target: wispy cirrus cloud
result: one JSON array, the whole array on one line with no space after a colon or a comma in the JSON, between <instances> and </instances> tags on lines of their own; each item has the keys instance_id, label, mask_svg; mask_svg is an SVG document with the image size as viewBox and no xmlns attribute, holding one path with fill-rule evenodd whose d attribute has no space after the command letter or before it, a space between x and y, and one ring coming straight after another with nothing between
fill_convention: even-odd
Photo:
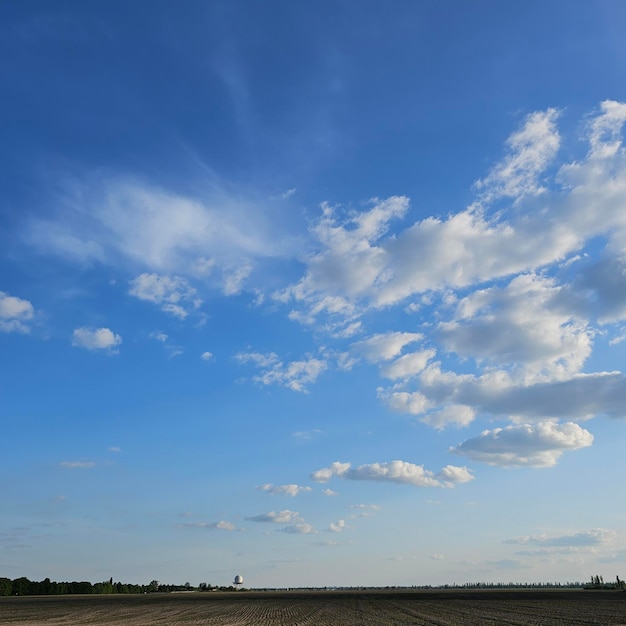
<instances>
[{"instance_id":1,"label":"wispy cirrus cloud","mask_svg":"<svg viewBox=\"0 0 626 626\"><path fill-rule=\"evenodd\" d=\"M605 545L610 543L616 538L617 533L611 529L596 528L590 530L577 532L572 534L551 536L546 534L540 535L532 535L514 538L505 540L504 543L518 545L528 545L553 548L570 547L592 547Z\"/></svg>"},{"instance_id":2,"label":"wispy cirrus cloud","mask_svg":"<svg viewBox=\"0 0 626 626\"><path fill-rule=\"evenodd\" d=\"M215 179L201 184L202 192L194 196L171 191L145 180L95 172L79 181L68 176L53 211L48 216L29 219L23 226L25 240L41 251L60 256L78 263L98 262L117 267L139 268L151 273L208 279L228 294L237 294L258 262L268 258L293 256L298 248L297 238L286 232L280 219L270 219L275 210L265 202L254 194L248 195L235 193Z\"/></svg>"}]
</instances>

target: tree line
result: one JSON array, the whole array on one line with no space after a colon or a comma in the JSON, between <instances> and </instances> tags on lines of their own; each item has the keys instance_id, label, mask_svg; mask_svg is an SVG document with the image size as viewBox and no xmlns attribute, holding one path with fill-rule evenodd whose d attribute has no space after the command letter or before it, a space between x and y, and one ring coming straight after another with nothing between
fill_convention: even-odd
<instances>
[{"instance_id":1,"label":"tree line","mask_svg":"<svg viewBox=\"0 0 626 626\"><path fill-rule=\"evenodd\" d=\"M188 582L183 585L163 584L155 580L146 585L115 582L111 577L108 581L93 583L86 581L59 582L51 581L48 577L40 581L32 581L25 577L20 577L13 580L5 577L0 577L0 596L10 596L84 594L135 594L184 591L233 591L234 587L215 587L206 583L201 583L195 588Z\"/></svg>"}]
</instances>

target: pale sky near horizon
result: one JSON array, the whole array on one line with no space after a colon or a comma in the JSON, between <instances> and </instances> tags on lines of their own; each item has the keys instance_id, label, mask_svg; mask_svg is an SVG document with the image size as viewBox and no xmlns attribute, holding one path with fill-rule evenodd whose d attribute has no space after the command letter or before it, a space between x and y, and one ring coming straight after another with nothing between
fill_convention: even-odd
<instances>
[{"instance_id":1,"label":"pale sky near horizon","mask_svg":"<svg viewBox=\"0 0 626 626\"><path fill-rule=\"evenodd\" d=\"M0 576L66 580L229 584L240 573L248 586L410 585L497 581L586 581L593 574L626 577L626 503L620 491L626 468L626 151L623 145L626 116L626 5L622 2L299 1L26 1L0 4L0 120L0 474Z\"/></svg>"}]
</instances>

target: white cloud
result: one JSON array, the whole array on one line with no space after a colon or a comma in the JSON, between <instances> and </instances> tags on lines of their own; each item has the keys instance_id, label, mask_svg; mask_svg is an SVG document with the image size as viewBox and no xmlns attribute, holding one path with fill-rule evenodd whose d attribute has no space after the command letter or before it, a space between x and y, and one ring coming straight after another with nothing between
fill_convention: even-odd
<instances>
[{"instance_id":1,"label":"white cloud","mask_svg":"<svg viewBox=\"0 0 626 626\"><path fill-rule=\"evenodd\" d=\"M210 182L205 180L196 198L168 191L146 181L96 175L87 176L80 182L64 180L65 194L50 217L31 219L26 226L25 238L39 249L82 263L96 261L114 266L135 267L151 272L207 277L219 287L232 293L241 287L241 282L246 278L240 270L242 259L246 259L245 265L254 267L260 260L294 255L301 246L288 232L275 206L262 198L246 197L218 184L214 176Z\"/></svg>"},{"instance_id":2,"label":"white cloud","mask_svg":"<svg viewBox=\"0 0 626 626\"><path fill-rule=\"evenodd\" d=\"M474 478L466 468L448 465L437 474L427 470L423 466L410 463L405 461L396 460L388 463L377 463L367 464L352 468L350 463L333 462L329 467L318 470L311 475L312 479L317 482L326 482L333 477L337 477L350 480L384 482L389 482L403 484L409 484L420 487L452 487L456 484L467 482Z\"/></svg>"},{"instance_id":3,"label":"white cloud","mask_svg":"<svg viewBox=\"0 0 626 626\"><path fill-rule=\"evenodd\" d=\"M437 335L447 349L465 357L472 357L479 361L484 359L496 365L516 366L522 368L529 374L562 378L580 370L591 351L593 333L584 321L580 320L572 309L569 294L552 279L530 274L517 276L503 288L494 287L477 291L457 302L454 321L440 323L437 328Z\"/></svg>"},{"instance_id":4,"label":"white cloud","mask_svg":"<svg viewBox=\"0 0 626 626\"><path fill-rule=\"evenodd\" d=\"M518 200L527 195L537 195L546 191L539 178L555 157L560 144L560 137L555 124L560 114L556 109L552 108L544 112L536 112L528 115L522 128L511 135L507 142L510 152L502 162L495 166L485 179L477 181L476 186L481 192L481 201L490 202L498 198L509 197Z\"/></svg>"},{"instance_id":5,"label":"white cloud","mask_svg":"<svg viewBox=\"0 0 626 626\"><path fill-rule=\"evenodd\" d=\"M339 533L344 531L350 529L350 526L342 519L340 519L336 522L331 522L329 525L328 532Z\"/></svg>"},{"instance_id":6,"label":"white cloud","mask_svg":"<svg viewBox=\"0 0 626 626\"><path fill-rule=\"evenodd\" d=\"M247 520L255 522L268 522L282 524L290 524L296 522L303 522L298 512L287 510L276 511L272 511L268 513L246 518Z\"/></svg>"},{"instance_id":7,"label":"white cloud","mask_svg":"<svg viewBox=\"0 0 626 626\"><path fill-rule=\"evenodd\" d=\"M198 309L202 302L196 295L196 291L186 279L176 276L171 277L155 274L143 273L131 281L129 293L141 300L152 302L160 307L163 311L180 319L184 319L189 314L189 310Z\"/></svg>"},{"instance_id":8,"label":"white cloud","mask_svg":"<svg viewBox=\"0 0 626 626\"><path fill-rule=\"evenodd\" d=\"M407 379L412 377L424 370L427 365L428 361L435 357L436 353L435 349L431 349L411 353L401 356L392 363L381 367L380 372L383 377L394 380L401 379Z\"/></svg>"},{"instance_id":9,"label":"white cloud","mask_svg":"<svg viewBox=\"0 0 626 626\"><path fill-rule=\"evenodd\" d=\"M322 493L326 496L336 496L339 494L336 491L329 488L326 488L322 490Z\"/></svg>"},{"instance_id":10,"label":"white cloud","mask_svg":"<svg viewBox=\"0 0 626 626\"><path fill-rule=\"evenodd\" d=\"M364 358L371 363L377 363L381 361L388 361L398 356L406 345L417 341L423 338L423 335L419 333L399 332L392 332L388 333L374 335L351 345L351 350Z\"/></svg>"},{"instance_id":11,"label":"white cloud","mask_svg":"<svg viewBox=\"0 0 626 626\"><path fill-rule=\"evenodd\" d=\"M96 466L96 462L81 461L65 461L60 463L61 467L72 469L88 469Z\"/></svg>"},{"instance_id":12,"label":"white cloud","mask_svg":"<svg viewBox=\"0 0 626 626\"><path fill-rule=\"evenodd\" d=\"M415 415L419 415L425 412L429 406L429 402L426 396L419 392L407 392L403 391L389 392L383 389L378 389L378 396L383 399L392 410L403 413L407 413Z\"/></svg>"},{"instance_id":13,"label":"white cloud","mask_svg":"<svg viewBox=\"0 0 626 626\"><path fill-rule=\"evenodd\" d=\"M316 532L315 528L312 525L305 522L301 522L296 524L286 526L278 531L276 532L282 532L292 534L311 534Z\"/></svg>"},{"instance_id":14,"label":"white cloud","mask_svg":"<svg viewBox=\"0 0 626 626\"><path fill-rule=\"evenodd\" d=\"M121 451L121 447L117 446L111 446L107 449L111 452L116 453L120 453Z\"/></svg>"},{"instance_id":15,"label":"white cloud","mask_svg":"<svg viewBox=\"0 0 626 626\"><path fill-rule=\"evenodd\" d=\"M279 300L296 304L291 318L310 323L323 316L336 322L339 316L353 324L364 310L395 305L412 296L424 296L448 288L465 288L498 278L533 272L581 253L586 242L598 236L605 236L616 251L623 251L626 238L626 162L619 138L626 105L607 101L588 123L586 137L591 147L586 159L552 166L561 139L556 126L559 113L554 109L529 114L522 126L508 140L509 152L477 186L479 194L475 203L444 218L428 217L389 234L390 223L406 215L409 199L396 197L374 201L371 208L342 217L339 210L323 204L321 217L310 231L318 247L305 258L307 269L304 278L279 294ZM489 203L509 199L513 200L497 211L489 211Z\"/></svg>"},{"instance_id":16,"label":"white cloud","mask_svg":"<svg viewBox=\"0 0 626 626\"><path fill-rule=\"evenodd\" d=\"M213 359L213 355L211 352L205 351L200 356L201 359L205 361L209 361Z\"/></svg>"},{"instance_id":17,"label":"white cloud","mask_svg":"<svg viewBox=\"0 0 626 626\"><path fill-rule=\"evenodd\" d=\"M513 378L509 372L500 370L487 370L483 375L461 374L441 370L439 364L432 364L420 375L419 382L420 391L413 393L390 390L379 390L379 396L394 410L422 416L427 408L432 411L437 407L460 405L471 407L474 412L522 423L531 420L543 421L556 418L575 420L587 419L597 416L626 417L626 376L619 372L603 372L591 374L576 374L564 380L553 380L527 383ZM425 421L438 428L442 423Z\"/></svg>"},{"instance_id":18,"label":"white cloud","mask_svg":"<svg viewBox=\"0 0 626 626\"><path fill-rule=\"evenodd\" d=\"M307 392L307 386L315 382L321 373L328 368L326 361L310 356L303 360L284 363L280 361L275 353L264 354L256 353L240 353L234 357L242 364L250 363L265 370L252 378L255 382L265 385L277 384L298 392Z\"/></svg>"},{"instance_id":19,"label":"white cloud","mask_svg":"<svg viewBox=\"0 0 626 626\"><path fill-rule=\"evenodd\" d=\"M307 486L302 486L295 484L275 485L269 484L265 484L258 487L260 489L272 495L284 495L294 497L302 493L310 492L311 488Z\"/></svg>"},{"instance_id":20,"label":"white cloud","mask_svg":"<svg viewBox=\"0 0 626 626\"><path fill-rule=\"evenodd\" d=\"M168 340L168 335L165 333L161 331L157 331L150 333L149 337L158 341L162 343L166 343Z\"/></svg>"},{"instance_id":21,"label":"white cloud","mask_svg":"<svg viewBox=\"0 0 626 626\"><path fill-rule=\"evenodd\" d=\"M5 332L14 332L27 333L30 331L28 324L34 317L34 307L29 301L15 296L11 296L4 292L0 291L0 331Z\"/></svg>"},{"instance_id":22,"label":"white cloud","mask_svg":"<svg viewBox=\"0 0 626 626\"><path fill-rule=\"evenodd\" d=\"M445 559L444 555L443 555L439 553L434 553L428 557L432 560L443 560Z\"/></svg>"},{"instance_id":23,"label":"white cloud","mask_svg":"<svg viewBox=\"0 0 626 626\"><path fill-rule=\"evenodd\" d=\"M380 508L378 505L374 504L365 504L362 503L358 504L354 504L350 505L350 508L361 510L365 510L372 511L379 510Z\"/></svg>"},{"instance_id":24,"label":"white cloud","mask_svg":"<svg viewBox=\"0 0 626 626\"><path fill-rule=\"evenodd\" d=\"M568 535L553 536L545 535L534 535L509 539L503 543L521 545L531 545L547 547L592 547L604 545L610 543L615 539L616 535L615 531L601 528L597 528L586 531L583 531Z\"/></svg>"},{"instance_id":25,"label":"white cloud","mask_svg":"<svg viewBox=\"0 0 626 626\"><path fill-rule=\"evenodd\" d=\"M526 424L516 425L484 431L477 437L469 439L455 447L451 448L451 452L485 463L507 467L550 467L555 465L562 454L568 450L576 450L592 445L594 435L572 422L561 424L553 422L542 422L535 425Z\"/></svg>"},{"instance_id":26,"label":"white cloud","mask_svg":"<svg viewBox=\"0 0 626 626\"><path fill-rule=\"evenodd\" d=\"M322 431L319 429L314 429L307 431L298 431L293 433L292 436L296 439L302 441L309 441L321 434Z\"/></svg>"},{"instance_id":27,"label":"white cloud","mask_svg":"<svg viewBox=\"0 0 626 626\"><path fill-rule=\"evenodd\" d=\"M615 101L607 100L600 104L601 114L590 120L589 127L590 157L597 159L609 158L615 156L621 147L622 142L620 136L623 126L626 121L626 104Z\"/></svg>"},{"instance_id":28,"label":"white cloud","mask_svg":"<svg viewBox=\"0 0 626 626\"><path fill-rule=\"evenodd\" d=\"M72 345L76 347L81 347L90 350L104 350L114 354L118 346L122 343L122 339L120 335L116 334L108 328L91 329L83 327L74 330L73 333Z\"/></svg>"},{"instance_id":29,"label":"white cloud","mask_svg":"<svg viewBox=\"0 0 626 626\"><path fill-rule=\"evenodd\" d=\"M464 427L469 425L475 419L475 410L471 407L463 405L447 405L443 409L431 413L421 418L422 422L439 430L443 430L449 426Z\"/></svg>"},{"instance_id":30,"label":"white cloud","mask_svg":"<svg viewBox=\"0 0 626 626\"><path fill-rule=\"evenodd\" d=\"M195 522L183 523L176 525L179 527L202 528L205 529L214 529L221 530L232 531L236 530L236 526L232 522L221 520L217 522Z\"/></svg>"}]
</instances>

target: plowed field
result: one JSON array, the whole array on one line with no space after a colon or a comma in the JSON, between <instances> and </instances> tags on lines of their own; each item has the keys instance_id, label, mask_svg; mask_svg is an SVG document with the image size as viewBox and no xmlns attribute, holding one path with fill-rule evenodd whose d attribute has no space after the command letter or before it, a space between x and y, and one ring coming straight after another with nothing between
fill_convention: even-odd
<instances>
[{"instance_id":1,"label":"plowed field","mask_svg":"<svg viewBox=\"0 0 626 626\"><path fill-rule=\"evenodd\" d=\"M535 626L576 626L581 625L626 626L626 592L569 590L549 591L520 590L516 591L459 591L455 590L411 591L381 591L248 592L216 593L156 594L136 596L74 596L0 597L0 625L32 626L44 624L58 626L101 625L113 626L122 625L142 626L155 625L257 626L266 625L289 626L489 626L498 625Z\"/></svg>"}]
</instances>

